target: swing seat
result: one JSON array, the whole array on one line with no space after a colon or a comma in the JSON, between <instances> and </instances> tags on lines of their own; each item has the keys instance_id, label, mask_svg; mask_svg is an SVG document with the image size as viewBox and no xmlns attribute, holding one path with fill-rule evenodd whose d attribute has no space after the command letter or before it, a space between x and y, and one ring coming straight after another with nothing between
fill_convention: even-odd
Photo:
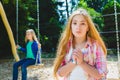
<instances>
[{"instance_id":1,"label":"swing seat","mask_svg":"<svg viewBox=\"0 0 120 80\"><path fill-rule=\"evenodd\" d=\"M41 48L39 48L37 54L36 61L35 65L32 65L27 68L31 68L29 69L33 68L37 68L37 69L45 67L44 66L43 62L42 64L41 55Z\"/></svg>"},{"instance_id":2,"label":"swing seat","mask_svg":"<svg viewBox=\"0 0 120 80\"><path fill-rule=\"evenodd\" d=\"M32 65L26 68L30 69L37 68L37 69L45 67L44 66L44 64L42 63L40 63L42 64Z\"/></svg>"}]
</instances>

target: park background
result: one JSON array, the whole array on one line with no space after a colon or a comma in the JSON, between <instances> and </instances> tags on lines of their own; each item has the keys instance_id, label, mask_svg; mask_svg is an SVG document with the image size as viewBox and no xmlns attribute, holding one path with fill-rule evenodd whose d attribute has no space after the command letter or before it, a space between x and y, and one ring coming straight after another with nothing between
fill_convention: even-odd
<instances>
[{"instance_id":1,"label":"park background","mask_svg":"<svg viewBox=\"0 0 120 80\"><path fill-rule=\"evenodd\" d=\"M120 52L118 48L120 48L120 42L117 42L117 37L119 40L120 36L120 0L39 0L39 28L38 30L37 19L38 19L37 14L37 0L1 0L1 4L2 3L4 8L9 22L14 35L14 38L17 44L24 46L25 46L24 38L26 29L27 29L31 28L35 30L36 34L40 37L40 42L42 45L42 56L40 56L46 61L45 63L45 64L50 63L50 62L45 60L51 60L51 62L51 66L56 55L56 49L58 42L58 40L62 31L65 27L67 20L72 12L76 9L82 7L86 9L90 14L91 15L95 25L100 34L105 42L108 51L107 60L115 64L109 64L114 66L117 65L118 65L119 59L119 52ZM1 18L0 19L0 65L2 65L3 64L11 67L12 65L13 64L8 65L4 62L10 61L14 62L14 58L12 54L11 47L8 36ZM22 52L18 52L21 59L25 56ZM16 16L17 9L16 5L16 1L18 1L18 16L17 14ZM17 15L18 17L18 24L16 21ZM0 66L0 70L1 69L5 66ZM4 74L7 74L7 70L6 73ZM18 28L18 32L17 29L17 27ZM117 33L118 35L118 36L116 35ZM18 27L17 26L15 25L18 25ZM39 32L39 36L38 34Z\"/></svg>"}]
</instances>

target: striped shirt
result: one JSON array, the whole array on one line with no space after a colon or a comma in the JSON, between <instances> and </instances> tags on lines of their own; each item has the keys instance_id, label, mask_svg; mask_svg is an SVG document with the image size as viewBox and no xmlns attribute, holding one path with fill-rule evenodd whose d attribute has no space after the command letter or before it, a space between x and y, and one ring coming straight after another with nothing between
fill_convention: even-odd
<instances>
[{"instance_id":1,"label":"striped shirt","mask_svg":"<svg viewBox=\"0 0 120 80\"><path fill-rule=\"evenodd\" d=\"M105 76L101 79L99 80L106 80L107 68L107 66L106 57L102 48L97 42L97 41L94 40L89 37L88 36L86 44L82 51L84 57L84 61L88 64L94 67L98 70L99 73L104 75ZM71 39L68 43L67 47L67 51L65 52L67 52L66 57L68 55L71 50L72 42L72 41ZM98 80L96 79L92 76L86 72L85 73L87 74L84 74L88 77L87 78L86 80ZM68 63L70 59L68 59L65 57L61 65L62 66L66 65L66 63ZM65 78L58 79L61 80L68 80L67 77L63 77ZM68 76L70 76L69 74Z\"/></svg>"}]
</instances>

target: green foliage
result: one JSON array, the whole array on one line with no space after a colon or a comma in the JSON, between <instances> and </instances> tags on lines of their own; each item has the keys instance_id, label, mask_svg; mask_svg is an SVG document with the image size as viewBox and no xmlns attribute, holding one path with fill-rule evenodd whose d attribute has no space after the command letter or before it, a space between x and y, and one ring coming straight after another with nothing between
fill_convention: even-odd
<instances>
[{"instance_id":1,"label":"green foliage","mask_svg":"<svg viewBox=\"0 0 120 80\"><path fill-rule=\"evenodd\" d=\"M85 0L83 1L87 1L85 2L89 5L87 6L96 10L96 11L101 13L105 5L110 1L112 0Z\"/></svg>"},{"instance_id":2,"label":"green foliage","mask_svg":"<svg viewBox=\"0 0 120 80\"><path fill-rule=\"evenodd\" d=\"M46 1L44 0L40 0L40 29L41 37L40 35L41 39L41 40L43 51L48 52L52 52L56 50L56 47L58 40L61 29L60 25L61 26L59 22L59 16L57 12L57 7L56 3L51 0Z\"/></svg>"},{"instance_id":3,"label":"green foliage","mask_svg":"<svg viewBox=\"0 0 120 80\"><path fill-rule=\"evenodd\" d=\"M104 21L101 14L98 12L97 12L92 8L88 7L88 4L83 0L81 1L80 1L77 7L78 8L82 8L86 9L92 18L94 23L95 23L98 30L101 31L103 28L104 24L103 23Z\"/></svg>"},{"instance_id":4,"label":"green foliage","mask_svg":"<svg viewBox=\"0 0 120 80\"><path fill-rule=\"evenodd\" d=\"M40 10L39 8L40 15L39 13L40 17L39 16L40 20L40 41L42 45L42 51L45 52L55 52L57 43L58 41L59 36L61 29L61 24L59 22L59 16L57 12L57 6L55 1L53 0L38 0L40 1L39 4L40 4L39 6ZM23 46L25 45L24 39L25 35L25 31L30 28L34 29L36 33L38 32L37 25L37 4L36 0L18 0L19 2L19 9L18 7L19 13L18 13L19 18L19 22L18 26L19 24L18 30L19 44ZM2 0L2 2L4 6L6 13L8 19L12 29L14 36L15 40L16 38L16 15L15 17L16 13L16 0ZM1 41L2 41L1 46L3 46L5 41L6 43L5 45L9 44L7 47L8 48L3 49L4 50L6 49L6 52L4 53L11 53L10 50L10 46L9 41L8 39L4 38L2 38ZM7 35L5 31L5 29L1 29L3 30L1 32L5 34L6 35ZM5 25L0 25L3 26ZM0 24L2 24L1 22ZM7 52L8 51L10 52Z\"/></svg>"},{"instance_id":5,"label":"green foliage","mask_svg":"<svg viewBox=\"0 0 120 80\"><path fill-rule=\"evenodd\" d=\"M114 1L111 1L105 5L102 12L104 14L109 14L107 13L111 14L114 13ZM118 13L120 11L119 7L120 9L120 3L117 2L116 4L117 8Z\"/></svg>"}]
</instances>

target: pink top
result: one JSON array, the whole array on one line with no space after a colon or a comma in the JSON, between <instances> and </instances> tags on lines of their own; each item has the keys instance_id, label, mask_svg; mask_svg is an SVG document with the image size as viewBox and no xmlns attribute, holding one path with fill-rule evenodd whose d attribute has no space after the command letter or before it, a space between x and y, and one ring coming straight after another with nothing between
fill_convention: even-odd
<instances>
[{"instance_id":1,"label":"pink top","mask_svg":"<svg viewBox=\"0 0 120 80\"><path fill-rule=\"evenodd\" d=\"M106 75L101 79L99 80L106 80L107 68L107 64L105 55L101 47L97 42L97 41L94 40L89 37L87 39L87 42L85 46L83 55L84 57L84 61L88 64L96 68L99 72L101 74ZM67 48L67 53L66 56L67 56L68 53L70 52L72 44L72 40L71 39L68 43ZM96 79L87 73L85 72L87 76L87 80L98 80ZM69 62L68 59L66 59L66 57L65 58L62 63L61 66L67 65L65 64ZM67 77L63 77L65 78L61 78L60 80L67 80Z\"/></svg>"}]
</instances>

